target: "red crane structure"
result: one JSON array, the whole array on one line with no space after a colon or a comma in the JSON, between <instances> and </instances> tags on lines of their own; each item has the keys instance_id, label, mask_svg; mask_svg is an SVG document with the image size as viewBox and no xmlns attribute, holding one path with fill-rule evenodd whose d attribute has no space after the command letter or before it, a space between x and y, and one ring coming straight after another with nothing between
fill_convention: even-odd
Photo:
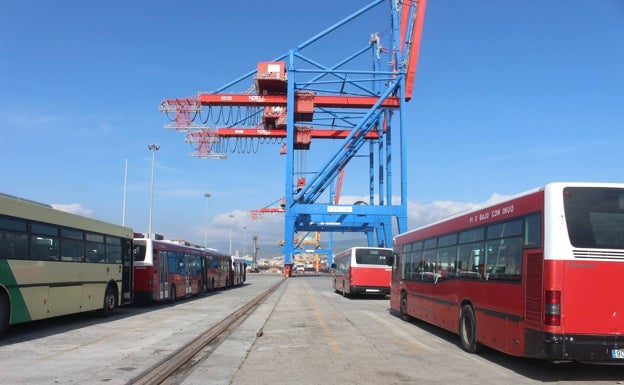
<instances>
[{"instance_id":1,"label":"red crane structure","mask_svg":"<svg viewBox=\"0 0 624 385\"><path fill-rule=\"evenodd\" d=\"M411 100L427 0L375 0L368 5L283 54L272 60L259 62L253 70L211 93L201 93L193 97L168 99L161 102L160 110L168 115L171 122L164 127L186 132L186 141L193 145L196 157L224 159L231 153L254 152L260 143L280 143L285 157L284 212L284 253L285 273L289 276L293 255L299 252L292 244L297 232L351 232L364 233L369 245L388 247L394 234L405 231L407 226L406 121L405 103ZM317 44L329 40L344 27L380 10L385 3L390 16L387 28L366 36L365 45L360 41L351 46L340 46L341 57L336 59L321 49L311 49ZM335 198L343 170L357 158L369 158L364 178L366 198L353 204L338 203ZM318 139L332 140L337 144L330 153L313 158L319 163L314 171L296 168L296 154L311 152L311 142ZM393 172L396 163L400 172Z\"/></svg>"}]
</instances>

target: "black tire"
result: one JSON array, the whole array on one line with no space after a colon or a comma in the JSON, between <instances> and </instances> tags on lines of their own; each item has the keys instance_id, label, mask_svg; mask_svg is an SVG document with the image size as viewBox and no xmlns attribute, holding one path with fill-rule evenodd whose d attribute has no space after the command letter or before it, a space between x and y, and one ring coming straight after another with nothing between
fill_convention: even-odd
<instances>
[{"instance_id":1,"label":"black tire","mask_svg":"<svg viewBox=\"0 0 624 385\"><path fill-rule=\"evenodd\" d=\"M215 289L215 283L214 278L211 278L209 289L210 292L213 292Z\"/></svg>"},{"instance_id":2,"label":"black tire","mask_svg":"<svg viewBox=\"0 0 624 385\"><path fill-rule=\"evenodd\" d=\"M112 285L108 285L105 293L103 303L102 314L105 318L113 314L117 304L117 292L116 288Z\"/></svg>"},{"instance_id":3,"label":"black tire","mask_svg":"<svg viewBox=\"0 0 624 385\"><path fill-rule=\"evenodd\" d=\"M346 292L345 287L345 283L343 280L342 285L342 296L345 297L349 297L349 293Z\"/></svg>"},{"instance_id":4,"label":"black tire","mask_svg":"<svg viewBox=\"0 0 624 385\"><path fill-rule=\"evenodd\" d=\"M10 321L10 306L9 301L7 296L0 292L0 336L8 329Z\"/></svg>"},{"instance_id":5,"label":"black tire","mask_svg":"<svg viewBox=\"0 0 624 385\"><path fill-rule=\"evenodd\" d=\"M471 305L464 305L461 311L459 322L459 332L460 342L462 349L471 354L477 354L483 351L483 347L477 340L477 329L476 318L474 312L474 310Z\"/></svg>"},{"instance_id":6,"label":"black tire","mask_svg":"<svg viewBox=\"0 0 624 385\"><path fill-rule=\"evenodd\" d=\"M407 296L405 292L401 293L400 303L400 307L401 319L405 321L410 321L411 317L409 315L407 311Z\"/></svg>"}]
</instances>

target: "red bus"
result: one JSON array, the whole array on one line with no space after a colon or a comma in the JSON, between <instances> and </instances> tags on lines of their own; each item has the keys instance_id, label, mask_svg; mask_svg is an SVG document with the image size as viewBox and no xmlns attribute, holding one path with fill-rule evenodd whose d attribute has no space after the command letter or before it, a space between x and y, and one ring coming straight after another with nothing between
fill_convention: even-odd
<instances>
[{"instance_id":1,"label":"red bus","mask_svg":"<svg viewBox=\"0 0 624 385\"><path fill-rule=\"evenodd\" d=\"M624 303L619 296L619 283L624 275L624 184L602 183L552 183L497 204L465 212L445 220L395 236L390 303L393 310L400 312L404 319L416 318L458 334L461 346L466 352L477 353L485 346L511 355L561 361L624 361Z\"/></svg>"},{"instance_id":2,"label":"red bus","mask_svg":"<svg viewBox=\"0 0 624 385\"><path fill-rule=\"evenodd\" d=\"M369 247L352 247L341 252L335 255L332 265L334 278L333 283L334 290L345 296L352 294L380 294L385 295L390 293L391 269L388 262L392 258L393 251L391 248Z\"/></svg>"},{"instance_id":3,"label":"red bus","mask_svg":"<svg viewBox=\"0 0 624 385\"><path fill-rule=\"evenodd\" d=\"M134 274L134 293L136 301L163 301L174 302L178 298L187 297L208 291L227 286L229 282L230 266L230 256L209 249L205 249L176 241L164 240L155 240L143 238L135 238L133 244Z\"/></svg>"}]
</instances>

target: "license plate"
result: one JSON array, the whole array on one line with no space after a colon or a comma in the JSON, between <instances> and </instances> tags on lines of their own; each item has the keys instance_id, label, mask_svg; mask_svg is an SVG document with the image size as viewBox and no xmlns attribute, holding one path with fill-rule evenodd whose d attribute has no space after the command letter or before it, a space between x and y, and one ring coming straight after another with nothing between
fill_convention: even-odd
<instances>
[{"instance_id":1,"label":"license plate","mask_svg":"<svg viewBox=\"0 0 624 385\"><path fill-rule=\"evenodd\" d=\"M624 359L624 349L612 349L612 358L615 359Z\"/></svg>"}]
</instances>

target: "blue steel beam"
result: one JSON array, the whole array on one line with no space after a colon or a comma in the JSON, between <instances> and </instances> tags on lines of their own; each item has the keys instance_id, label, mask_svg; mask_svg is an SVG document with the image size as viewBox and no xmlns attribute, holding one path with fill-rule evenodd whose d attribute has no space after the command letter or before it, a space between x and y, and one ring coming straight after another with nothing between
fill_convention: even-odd
<instances>
[{"instance_id":1,"label":"blue steel beam","mask_svg":"<svg viewBox=\"0 0 624 385\"><path fill-rule=\"evenodd\" d=\"M286 137L284 199L285 197L284 248L285 265L291 264L292 256L302 252L294 243L294 234L304 231L339 232L363 233L369 246L391 246L393 234L407 230L407 211L406 116L404 103L410 99L413 80L421 34L426 0L375 0L368 5L274 59L286 63ZM304 52L310 46L383 3L390 6L390 34L372 33L367 47L358 47L350 54L328 65ZM297 170L295 160L300 151L311 151L310 147L302 146L297 134L302 134L301 128L310 127L344 127L351 132L346 138L332 141L337 145L324 162L320 162L317 171ZM368 156L367 204L335 204L336 181L340 172L353 164L353 159ZM313 92L312 99L315 95L345 100L344 105L314 105L312 114L307 110L297 116L297 93ZM250 79L257 73L255 69L211 93L228 101L227 96L219 94ZM350 96L376 97L377 102L364 108L348 102ZM400 101L397 107L388 107L381 104L389 98ZM232 127L250 121L246 116L227 124ZM361 67L356 68L367 53L371 56ZM376 130L377 138L366 138L366 133ZM400 186L398 197L393 196L393 186ZM258 107L250 103L259 115L264 106ZM304 186L299 185L299 179L306 176ZM328 194L328 203L320 202ZM399 169L398 175L393 172L397 165ZM334 245L330 236L330 251Z\"/></svg>"}]
</instances>

